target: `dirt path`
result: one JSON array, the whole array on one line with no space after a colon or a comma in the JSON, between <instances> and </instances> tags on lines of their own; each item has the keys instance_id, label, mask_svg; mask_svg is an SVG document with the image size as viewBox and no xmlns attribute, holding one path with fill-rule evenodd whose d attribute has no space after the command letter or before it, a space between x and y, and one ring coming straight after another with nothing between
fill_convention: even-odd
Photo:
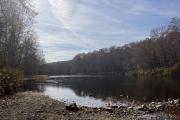
<instances>
[{"instance_id":1,"label":"dirt path","mask_svg":"<svg viewBox=\"0 0 180 120\"><path fill-rule=\"evenodd\" d=\"M147 119L171 119L168 115L162 112L161 113L147 114L144 112L139 112L141 111L135 112L130 112L125 108L103 109L83 107L78 110L77 112L73 112L66 110L65 104L38 93L29 92L25 92L23 93L19 93L15 95L11 96L4 97L0 97L0 119L3 120L92 120L125 120L136 119L140 120Z\"/></svg>"}]
</instances>

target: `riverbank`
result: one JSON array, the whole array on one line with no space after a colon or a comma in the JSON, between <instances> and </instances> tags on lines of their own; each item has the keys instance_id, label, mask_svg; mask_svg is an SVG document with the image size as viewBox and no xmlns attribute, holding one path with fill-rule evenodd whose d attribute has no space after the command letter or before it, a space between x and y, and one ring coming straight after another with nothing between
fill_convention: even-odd
<instances>
[{"instance_id":1,"label":"riverbank","mask_svg":"<svg viewBox=\"0 0 180 120\"><path fill-rule=\"evenodd\" d=\"M48 80L49 76L48 78L48 75L33 75L31 76L25 77L24 79L25 81L28 80L40 81L44 81Z\"/></svg>"},{"instance_id":2,"label":"riverbank","mask_svg":"<svg viewBox=\"0 0 180 120\"><path fill-rule=\"evenodd\" d=\"M159 107L159 110L155 111L155 109L150 111L150 109L147 109L147 105L144 104L139 106L126 107L120 106L112 106L109 108L98 108L78 107L78 109L74 112L72 111L67 109L68 107L63 103L52 99L39 93L29 92L23 92L12 96L0 97L0 118L3 120L7 120L11 119L16 120L16 119L25 120L33 120L31 119L40 120L51 120L49 119L57 120L61 119L62 120L88 119L97 120L119 120L140 119L173 119L178 117L180 111L176 109L172 106L173 110L169 111L170 107L165 106L164 104L160 104L160 105L155 107Z\"/></svg>"},{"instance_id":3,"label":"riverbank","mask_svg":"<svg viewBox=\"0 0 180 120\"><path fill-rule=\"evenodd\" d=\"M127 76L159 76L163 77L161 76L168 77L166 76L176 77L180 77L179 74L180 76L180 63L175 64L174 66L168 67L164 67L152 69L143 70L143 69L135 71L131 71L126 73Z\"/></svg>"}]
</instances>

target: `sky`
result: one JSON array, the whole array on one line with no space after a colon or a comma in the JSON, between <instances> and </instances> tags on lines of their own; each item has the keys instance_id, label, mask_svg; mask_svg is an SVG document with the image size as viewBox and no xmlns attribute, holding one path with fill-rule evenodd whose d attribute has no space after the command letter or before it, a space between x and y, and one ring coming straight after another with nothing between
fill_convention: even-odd
<instances>
[{"instance_id":1,"label":"sky","mask_svg":"<svg viewBox=\"0 0 180 120\"><path fill-rule=\"evenodd\" d=\"M38 14L36 21L35 29L37 33L41 48L43 49L46 61L49 62L64 61L73 59L74 56L79 53L85 53L102 48L114 46L119 46L144 39L148 37L151 29L164 25L168 24L168 23L172 17L180 17L180 0L36 0L35 2L36 10Z\"/></svg>"}]
</instances>

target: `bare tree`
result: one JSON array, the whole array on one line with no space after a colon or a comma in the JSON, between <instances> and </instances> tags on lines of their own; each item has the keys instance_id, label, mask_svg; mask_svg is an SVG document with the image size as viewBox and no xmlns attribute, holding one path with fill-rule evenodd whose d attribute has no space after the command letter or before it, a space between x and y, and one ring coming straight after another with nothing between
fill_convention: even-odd
<instances>
[{"instance_id":1,"label":"bare tree","mask_svg":"<svg viewBox=\"0 0 180 120\"><path fill-rule=\"evenodd\" d=\"M150 35L151 38L156 38L163 37L165 34L167 30L165 26L160 26L162 27L155 28L151 30Z\"/></svg>"},{"instance_id":2,"label":"bare tree","mask_svg":"<svg viewBox=\"0 0 180 120\"><path fill-rule=\"evenodd\" d=\"M0 63L0 67L10 66L11 67L17 68L21 68L25 69L25 66L32 66L37 64L40 60L39 54L38 43L36 37L36 35L33 29L34 22L34 18L37 14L34 10L30 0L0 0L0 26L1 24L0 31L0 56L1 58ZM30 59L27 61L28 57ZM32 60L31 61L31 62L28 61Z\"/></svg>"},{"instance_id":3,"label":"bare tree","mask_svg":"<svg viewBox=\"0 0 180 120\"><path fill-rule=\"evenodd\" d=\"M180 31L180 18L175 17L173 18L172 19L169 25L168 26L168 31Z\"/></svg>"}]
</instances>

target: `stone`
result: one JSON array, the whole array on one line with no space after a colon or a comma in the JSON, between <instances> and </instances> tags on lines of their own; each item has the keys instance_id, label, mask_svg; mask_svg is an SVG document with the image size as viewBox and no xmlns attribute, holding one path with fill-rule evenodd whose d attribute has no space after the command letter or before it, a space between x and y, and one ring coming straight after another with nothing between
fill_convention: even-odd
<instances>
[{"instance_id":1,"label":"stone","mask_svg":"<svg viewBox=\"0 0 180 120\"><path fill-rule=\"evenodd\" d=\"M127 99L130 99L130 96L126 96Z\"/></svg>"},{"instance_id":2,"label":"stone","mask_svg":"<svg viewBox=\"0 0 180 120\"><path fill-rule=\"evenodd\" d=\"M155 107L156 103L154 102L152 102L148 105L151 107Z\"/></svg>"},{"instance_id":3,"label":"stone","mask_svg":"<svg viewBox=\"0 0 180 120\"><path fill-rule=\"evenodd\" d=\"M162 102L151 102L148 106L150 112L163 111L164 110L166 105Z\"/></svg>"},{"instance_id":4,"label":"stone","mask_svg":"<svg viewBox=\"0 0 180 120\"><path fill-rule=\"evenodd\" d=\"M168 98L168 104L173 104L174 101L172 99Z\"/></svg>"},{"instance_id":5,"label":"stone","mask_svg":"<svg viewBox=\"0 0 180 120\"><path fill-rule=\"evenodd\" d=\"M135 109L131 106L126 109L130 112L134 110Z\"/></svg>"},{"instance_id":6,"label":"stone","mask_svg":"<svg viewBox=\"0 0 180 120\"><path fill-rule=\"evenodd\" d=\"M76 104L77 103L73 103L71 104L66 106L66 110L73 111L73 112L77 112L79 109Z\"/></svg>"},{"instance_id":7,"label":"stone","mask_svg":"<svg viewBox=\"0 0 180 120\"><path fill-rule=\"evenodd\" d=\"M90 93L89 96L92 97L93 95L93 93Z\"/></svg>"},{"instance_id":8,"label":"stone","mask_svg":"<svg viewBox=\"0 0 180 120\"><path fill-rule=\"evenodd\" d=\"M5 93L4 89L0 86L0 96L4 95Z\"/></svg>"},{"instance_id":9,"label":"stone","mask_svg":"<svg viewBox=\"0 0 180 120\"><path fill-rule=\"evenodd\" d=\"M110 107L113 109L115 109L119 107L115 105Z\"/></svg>"},{"instance_id":10,"label":"stone","mask_svg":"<svg viewBox=\"0 0 180 120\"><path fill-rule=\"evenodd\" d=\"M124 97L123 93L122 95L121 93L120 97Z\"/></svg>"},{"instance_id":11,"label":"stone","mask_svg":"<svg viewBox=\"0 0 180 120\"><path fill-rule=\"evenodd\" d=\"M114 111L110 108L106 108L105 111L113 113L112 112Z\"/></svg>"},{"instance_id":12,"label":"stone","mask_svg":"<svg viewBox=\"0 0 180 120\"><path fill-rule=\"evenodd\" d=\"M180 99L176 99L175 101L174 99L174 103L176 107L180 107Z\"/></svg>"},{"instance_id":13,"label":"stone","mask_svg":"<svg viewBox=\"0 0 180 120\"><path fill-rule=\"evenodd\" d=\"M165 105L161 103L159 104L157 104L156 107L157 111L163 111L165 109Z\"/></svg>"},{"instance_id":14,"label":"stone","mask_svg":"<svg viewBox=\"0 0 180 120\"><path fill-rule=\"evenodd\" d=\"M146 102L148 100L144 97L143 96L143 101Z\"/></svg>"},{"instance_id":15,"label":"stone","mask_svg":"<svg viewBox=\"0 0 180 120\"><path fill-rule=\"evenodd\" d=\"M180 99L176 99L175 101L174 99L174 103L175 105L180 104Z\"/></svg>"},{"instance_id":16,"label":"stone","mask_svg":"<svg viewBox=\"0 0 180 120\"><path fill-rule=\"evenodd\" d=\"M160 99L156 99L156 102L161 102L161 100Z\"/></svg>"},{"instance_id":17,"label":"stone","mask_svg":"<svg viewBox=\"0 0 180 120\"><path fill-rule=\"evenodd\" d=\"M156 110L156 103L155 102L151 102L148 106L149 110L147 110L151 113L155 112Z\"/></svg>"},{"instance_id":18,"label":"stone","mask_svg":"<svg viewBox=\"0 0 180 120\"><path fill-rule=\"evenodd\" d=\"M135 110L146 111L148 111L148 107L144 104L136 107L135 106Z\"/></svg>"}]
</instances>

